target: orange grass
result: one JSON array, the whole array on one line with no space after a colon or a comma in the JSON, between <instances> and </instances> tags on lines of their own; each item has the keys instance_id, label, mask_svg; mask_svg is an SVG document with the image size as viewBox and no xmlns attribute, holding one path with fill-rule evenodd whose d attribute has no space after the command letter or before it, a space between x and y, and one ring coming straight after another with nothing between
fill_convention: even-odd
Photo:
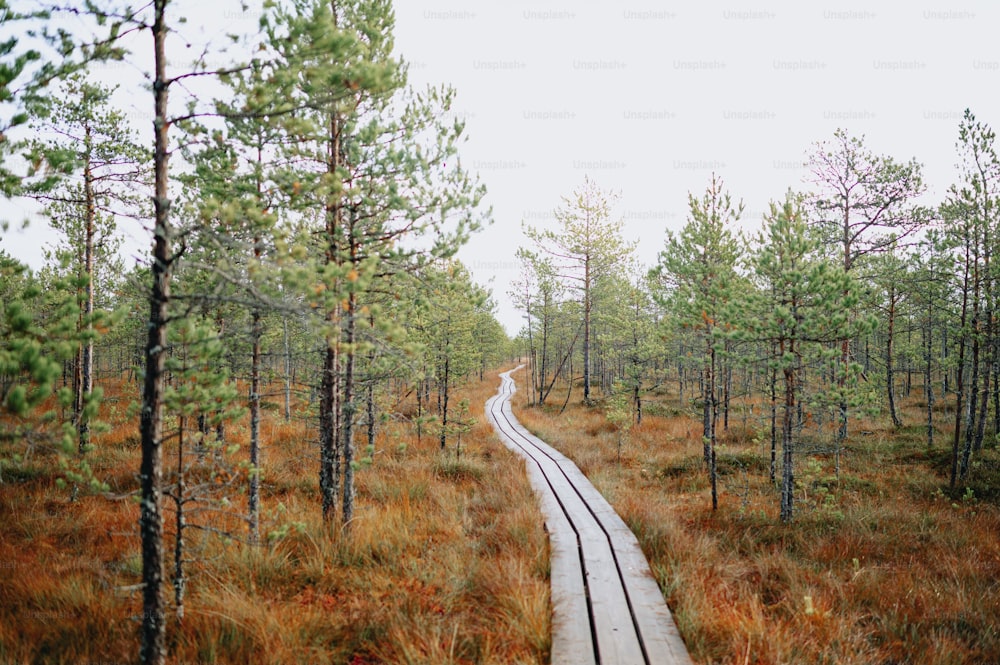
<instances>
[{"instance_id":1,"label":"orange grass","mask_svg":"<svg viewBox=\"0 0 1000 665\"><path fill-rule=\"evenodd\" d=\"M359 468L356 519L348 532L327 529L320 519L315 434L308 421L281 422L279 409L264 410L263 535L288 527L286 535L258 548L187 530L190 576L184 621L168 616L169 663L547 663L550 627L547 537L521 461L497 442L484 422L463 436L461 461L439 451L436 439L425 435L419 445L408 423L391 422L383 426L373 464ZM124 663L136 661L141 612L138 507L130 498L81 496L75 501L53 481L58 472L53 457L38 456L24 472L7 471L0 496L0 663ZM111 484L111 496L135 492L139 456L136 423L128 417L126 405L134 396L134 386L111 381L103 415L113 429L99 438L90 459L97 475ZM493 377L459 391L481 418L484 403L499 382ZM230 440L246 444L246 424L231 423L227 430ZM235 511L246 504L241 481L230 492ZM239 532L240 519L230 515L213 523ZM171 447L166 448L165 465L171 467ZM172 512L165 512L169 537ZM169 581L163 590L173 601Z\"/></svg>"},{"instance_id":2,"label":"orange grass","mask_svg":"<svg viewBox=\"0 0 1000 665\"><path fill-rule=\"evenodd\" d=\"M754 425L766 433L766 424L734 418L719 443L720 509L713 514L696 413L688 415L673 395L655 397L669 417L649 415L631 433L618 464L615 434L607 430L601 407L585 408L578 393L561 416L556 408L528 408L524 389L515 396L515 411L524 425L574 459L637 534L696 663L960 664L1000 663L1000 509L987 496L998 480L984 475L1000 461L996 450L983 451L978 474L971 477L972 498L947 495L947 458L939 432L937 450L927 451L922 429L914 424L896 433L875 419L853 423L839 481L833 474L833 459L822 456L796 458L798 486L795 522L783 526L778 519L779 492L768 480L769 453L755 437ZM905 423L923 423L923 412L913 403L904 412ZM515 376L522 389L526 378L520 371Z\"/></svg>"}]
</instances>

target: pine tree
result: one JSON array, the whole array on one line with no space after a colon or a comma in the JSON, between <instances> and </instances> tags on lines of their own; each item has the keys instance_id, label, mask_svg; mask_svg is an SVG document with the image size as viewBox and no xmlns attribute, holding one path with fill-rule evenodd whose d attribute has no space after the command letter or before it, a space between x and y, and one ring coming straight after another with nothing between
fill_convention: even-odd
<instances>
[{"instance_id":1,"label":"pine tree","mask_svg":"<svg viewBox=\"0 0 1000 665\"><path fill-rule=\"evenodd\" d=\"M824 244L837 254L844 271L851 272L860 258L887 250L914 233L926 222L912 202L925 191L920 164L914 159L902 164L887 156L877 156L864 145L864 138L851 137L844 129L837 129L832 141L818 143L809 161L812 183L819 187L819 193L811 200L815 214L812 222ZM839 473L840 448L848 433L848 411L847 370L850 360L850 339L843 337L838 378L840 421L837 439L836 464Z\"/></svg>"},{"instance_id":2,"label":"pine tree","mask_svg":"<svg viewBox=\"0 0 1000 665\"><path fill-rule=\"evenodd\" d=\"M40 7L9 6L5 3L0 14L0 23L7 35L0 47L0 196L10 197L28 192L47 192L61 184L76 164L72 153L58 146L34 151L21 130L49 115L54 97L50 85L80 68L85 62L119 55L105 40L82 45L67 31L49 26L50 12ZM0 407L19 418L33 417L28 427L15 426L13 432L0 432L0 440L32 445L56 441L63 453L69 454L71 424L64 424L55 436L47 427L58 420L54 413L37 413L43 401L52 394L61 365L71 359L70 351L86 344L90 335L81 335L78 324L83 320L76 292L85 288L82 280L59 277L49 284L53 307L46 311L39 307L44 295L41 286L22 265L0 251L0 276L6 290L17 291L15 296L0 299ZM80 401L67 397L66 391L58 391L60 408L72 405L78 423L89 422L96 414L96 394ZM85 461L79 461L79 473L68 469L67 477L100 487ZM8 230L10 220L0 216L0 232ZM18 284L16 288L7 288L10 280ZM0 467L7 460L0 452ZM73 294L68 300L60 295L65 293ZM16 459L22 456L16 451L11 456Z\"/></svg>"},{"instance_id":3,"label":"pine tree","mask_svg":"<svg viewBox=\"0 0 1000 665\"><path fill-rule=\"evenodd\" d=\"M525 308L526 332L529 344L528 352L531 364L532 400L543 406L565 364L565 354L555 371L552 367L552 351L554 346L550 341L553 335L557 305L564 294L551 261L546 257L519 247L517 255L522 264L522 280L517 286L517 293L510 294ZM549 371L553 371L552 380L548 380Z\"/></svg>"},{"instance_id":4,"label":"pine tree","mask_svg":"<svg viewBox=\"0 0 1000 665\"><path fill-rule=\"evenodd\" d=\"M775 350L768 364L781 375L783 394L780 441L782 450L781 520L792 520L795 484L794 465L796 416L803 389L802 381L805 359L811 355L831 361L837 353L828 346L848 330L861 330L859 322L851 323L851 312L859 298L857 286L850 274L818 255L818 245L810 238L803 198L789 192L782 204L772 203L757 239L758 249L750 260L759 288L738 311L742 311L739 337L764 343ZM870 326L870 321L864 320L863 325Z\"/></svg>"},{"instance_id":5,"label":"pine tree","mask_svg":"<svg viewBox=\"0 0 1000 665\"><path fill-rule=\"evenodd\" d=\"M461 383L479 365L474 333L479 313L487 299L487 294L473 283L466 268L459 262L452 261L439 266L432 266L422 274L422 280L428 290L424 304L425 311L422 335L418 338L425 346L437 392L437 428L441 450L445 451L449 436L454 433L451 401L455 386Z\"/></svg>"},{"instance_id":6,"label":"pine tree","mask_svg":"<svg viewBox=\"0 0 1000 665\"><path fill-rule=\"evenodd\" d=\"M932 230L921 244L921 252L917 255L912 271L914 308L919 312L918 319L921 332L921 360L923 367L924 396L926 401L926 429L928 450L934 446L934 412L936 399L934 385L935 370L946 366L944 357L939 359L936 349L938 340L934 333L941 334L952 311L950 299L952 278L956 273L955 256L947 248L947 243L939 232Z\"/></svg>"},{"instance_id":7,"label":"pine tree","mask_svg":"<svg viewBox=\"0 0 1000 665\"><path fill-rule=\"evenodd\" d=\"M701 200L689 194L689 220L678 236L668 231L665 249L659 254L659 262L650 275L661 286L659 297L662 305L668 302L680 326L696 333L701 348L703 433L703 452L711 483L713 510L718 506L715 444L718 413L717 384L720 345L729 325L726 316L729 302L734 298L732 292L739 249L730 227L739 220L743 208L742 203L733 205L730 195L724 190L722 181L713 174L711 182Z\"/></svg>"},{"instance_id":8,"label":"pine tree","mask_svg":"<svg viewBox=\"0 0 1000 665\"><path fill-rule=\"evenodd\" d=\"M956 406L950 485L954 490L958 479L966 477L972 452L981 445L984 434L991 382L996 385L997 375L995 310L997 299L995 291L996 279L992 256L999 236L997 212L1000 208L1000 164L994 146L995 132L967 109L960 124L957 148L961 158L960 167L964 182L951 188L941 210L949 243L957 250L962 282L957 285L961 301L958 325L958 344ZM971 376L966 384L965 372L967 360ZM967 393L969 402L963 411L963 402ZM960 443L964 432L964 444Z\"/></svg>"},{"instance_id":9,"label":"pine tree","mask_svg":"<svg viewBox=\"0 0 1000 665\"><path fill-rule=\"evenodd\" d=\"M896 342L898 323L902 309L911 293L903 286L912 283L912 277L908 272L908 261L897 255L897 250L893 248L868 260L870 271L875 277L872 281L878 300L877 307L884 313L885 327L883 333L885 344L884 352L885 370L885 393L890 419L894 427L898 429L903 424L898 413L896 391L896 363L897 355Z\"/></svg>"},{"instance_id":10,"label":"pine tree","mask_svg":"<svg viewBox=\"0 0 1000 665\"><path fill-rule=\"evenodd\" d=\"M76 414L80 454L88 448L90 423L84 415L84 404L92 400L94 374L95 287L97 283L97 265L107 272L115 270L118 242L115 237L116 217L121 214L137 215L141 206L139 194L144 184L143 173L147 154L138 144L122 113L109 105L114 89L90 82L77 73L64 81L47 114L45 123L34 127L36 132L55 134L55 139L31 141L29 155L32 164L48 164L53 154L63 154L68 160L64 166L67 178L54 188L45 180L30 182L23 193L46 203L46 211L53 226L65 234L69 242L68 256L73 257L73 270L79 277L82 307L80 325L84 338L74 365L74 410Z\"/></svg>"},{"instance_id":11,"label":"pine tree","mask_svg":"<svg viewBox=\"0 0 1000 665\"><path fill-rule=\"evenodd\" d=\"M80 282L57 271L41 276L31 274L26 267L0 249L0 411L5 417L0 430L0 483L4 467L17 467L36 449L56 451L63 463L65 477L76 485L98 490L106 488L95 476L85 460L68 461L77 451L75 418L66 419L60 415L65 409L73 413L74 397L71 389L58 386L64 364L75 356L83 338L78 326L81 308L76 295L76 287ZM92 399L84 404L84 418L93 418L97 403ZM55 408L47 408L46 403L55 394Z\"/></svg>"},{"instance_id":12,"label":"pine tree","mask_svg":"<svg viewBox=\"0 0 1000 665\"><path fill-rule=\"evenodd\" d=\"M165 367L173 379L164 392L164 408L172 415L173 426L167 436L174 454L173 467L167 469L168 481L163 493L173 503L173 565L174 611L177 622L184 620L186 591L189 580L186 565L189 561L186 551L188 529L200 527L208 532L218 532L217 528L197 519L203 514L215 515L228 509L229 499L224 493L237 476L221 440L208 436L198 424L205 417L212 425L239 416L239 408L235 406L237 395L226 371L219 368L224 349L213 322L189 317L172 323L168 336L171 346ZM221 533L230 538L236 534Z\"/></svg>"},{"instance_id":13,"label":"pine tree","mask_svg":"<svg viewBox=\"0 0 1000 665\"><path fill-rule=\"evenodd\" d=\"M584 403L591 404L591 323L593 311L593 291L597 282L604 276L620 268L634 249L634 243L626 243L621 236L622 222L611 219L611 209L616 197L604 192L590 178L585 178L583 185L569 197L563 197L561 206L554 211L558 229L538 229L525 225L525 233L543 253L551 257L556 275L578 293L582 311L583 344L583 381Z\"/></svg>"},{"instance_id":14,"label":"pine tree","mask_svg":"<svg viewBox=\"0 0 1000 665\"><path fill-rule=\"evenodd\" d=\"M51 188L60 182L73 158L60 150L37 156L44 160L35 162L11 159L27 147L25 139L18 139L18 130L27 126L31 121L46 115L51 97L47 88L52 81L71 72L76 65L70 59L77 47L71 36L65 30L52 31L45 25L50 13L38 7L26 12L23 7L12 7L5 1L0 16L0 25L7 36L0 46L0 135L3 139L0 143L0 196L9 197L19 194L30 177L24 167L30 165L36 179L32 184L38 190ZM57 57L47 59L42 51L48 46L57 46ZM0 230L7 230L10 219L0 219Z\"/></svg>"},{"instance_id":15,"label":"pine tree","mask_svg":"<svg viewBox=\"0 0 1000 665\"><path fill-rule=\"evenodd\" d=\"M361 340L364 318L373 312L365 294L385 289L384 280L417 267L428 257L449 257L478 225L481 217L475 210L484 192L454 158L463 125L443 122L453 95L447 88L411 94L405 86L405 66L391 54L394 17L388 0L315 2L301 0L288 11L277 10L267 24L269 39L278 56L269 74L270 115L281 120L290 167L283 179L294 211L323 224L319 278L313 283L327 321L320 404L321 486L324 517L333 521L338 493L342 489L342 523L350 523L354 511L354 427L358 410L359 356L368 352ZM421 237L429 240L420 249L402 240Z\"/></svg>"},{"instance_id":16,"label":"pine tree","mask_svg":"<svg viewBox=\"0 0 1000 665\"><path fill-rule=\"evenodd\" d=\"M250 434L249 452L250 473L247 481L249 541L258 544L260 524L262 366L265 316L275 311L291 313L300 307L281 282L281 259L287 260L287 232L279 227L274 207L278 198L272 178L281 135L254 104L261 84L262 69L260 65L224 76L230 94L215 103L217 113L225 118L225 131L202 132L205 140L187 148L185 156L195 170L179 177L191 194L184 204L192 221L186 235L188 262L198 274L186 276L186 299L200 304L206 316L211 311L218 320L228 319L233 333L245 327L246 335L230 334L230 355L241 359L249 356L249 388L248 403ZM286 375L286 404L290 403L290 386ZM232 316L221 317L223 311L231 312Z\"/></svg>"}]
</instances>

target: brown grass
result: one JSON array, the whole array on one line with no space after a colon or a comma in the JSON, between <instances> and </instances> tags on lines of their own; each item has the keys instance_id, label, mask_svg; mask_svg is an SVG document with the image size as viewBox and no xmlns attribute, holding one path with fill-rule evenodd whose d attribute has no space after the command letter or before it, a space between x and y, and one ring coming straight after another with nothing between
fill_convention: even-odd
<instances>
[{"instance_id":1,"label":"brown grass","mask_svg":"<svg viewBox=\"0 0 1000 665\"><path fill-rule=\"evenodd\" d=\"M521 462L494 439L484 423L463 437L462 459L440 452L432 436L418 443L407 423L386 423L373 463L358 470L357 513L350 531L327 531L320 518L314 434L308 422L281 423L279 410L264 410L263 533L288 531L261 548L188 531L191 578L183 623L168 616L169 663L547 663L550 626L547 538ZM138 508L132 500L83 495L71 503L69 492L55 485L55 459L39 455L23 472L6 471L0 502L0 663L133 663L138 655L139 573ZM135 491L139 454L135 426L124 405L134 397L134 387L118 383L104 386L111 399L103 415L114 427L97 441L90 463L117 495ZM481 417L483 401L496 390L496 378L461 390ZM236 422L227 428L231 439L245 444L246 426ZM246 501L239 481L230 498L237 509ZM234 529L240 521L231 515L216 523Z\"/></svg>"},{"instance_id":2,"label":"brown grass","mask_svg":"<svg viewBox=\"0 0 1000 665\"><path fill-rule=\"evenodd\" d=\"M524 390L515 396L515 410L524 425L575 460L637 534L692 655L697 663L980 664L1000 662L1000 517L995 495L1000 457L995 450L985 450L970 481L972 497L947 495L947 454L942 447L927 452L922 429L915 425L894 433L878 420L855 424L839 480L833 474L833 459L823 456L797 458L796 520L787 526L779 523L779 492L768 480L768 459L752 428L741 431L738 418L719 443L720 510L712 512L707 477L701 459L700 424L670 395L658 397L670 417L648 416L633 430L618 464L614 434L607 432L600 407L585 408L575 394L566 410L527 408ZM905 423L924 422L919 406L910 404L904 414Z\"/></svg>"}]
</instances>

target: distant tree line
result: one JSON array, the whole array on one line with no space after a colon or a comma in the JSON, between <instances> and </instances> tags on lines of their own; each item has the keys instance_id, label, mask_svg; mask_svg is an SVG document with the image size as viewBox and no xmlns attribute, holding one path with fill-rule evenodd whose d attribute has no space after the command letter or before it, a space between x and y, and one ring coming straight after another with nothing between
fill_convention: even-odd
<instances>
[{"instance_id":1,"label":"distant tree line","mask_svg":"<svg viewBox=\"0 0 1000 665\"><path fill-rule=\"evenodd\" d=\"M1000 415L1000 332L996 323L997 279L996 252L1000 245L1000 171L993 130L967 110L959 125L957 145L961 178L937 205L926 204L921 163L875 154L861 138L842 130L811 148L807 160L808 176L802 187L771 203L758 232L748 237L735 230L745 213L714 173L702 196L689 195L687 220L679 232L668 231L657 263L649 269L638 267L610 204L615 197L588 180L555 210L555 229L525 228L534 246L520 251L521 274L509 294L527 318L518 340L530 362L530 404L566 407L572 384L580 385L585 403L605 399L617 423L627 395L632 422L640 422L653 393L671 390L702 420L701 438L714 508L718 505L716 445L718 432L728 430L735 413L753 414L754 424L770 442L770 474L780 489L782 520L792 520L796 457L802 454L829 453L839 475L842 452L858 415L886 418L893 428L924 427L928 449L941 444L936 434L943 430L950 450L952 490L969 476L972 461L983 446L996 446ZM900 395L919 400L927 411L922 423L904 423L899 406Z\"/></svg>"}]
</instances>

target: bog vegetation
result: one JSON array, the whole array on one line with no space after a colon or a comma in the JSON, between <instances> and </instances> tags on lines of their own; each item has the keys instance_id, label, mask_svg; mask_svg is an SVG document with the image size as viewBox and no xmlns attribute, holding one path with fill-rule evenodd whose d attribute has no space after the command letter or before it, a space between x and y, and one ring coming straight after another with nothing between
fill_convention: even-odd
<instances>
[{"instance_id":1,"label":"bog vegetation","mask_svg":"<svg viewBox=\"0 0 1000 665\"><path fill-rule=\"evenodd\" d=\"M716 174L690 201L684 227L667 232L656 266L638 266L615 214L615 195L588 178L556 207L554 228L525 227L521 274L508 296L522 309L527 325L511 340L494 316L494 294L473 281L454 253L490 216L477 175L462 168L459 147L466 127L452 116L450 87L413 90L392 41L393 15L389 0L295 0L265 4L256 34L231 36L230 50L206 48L187 69L175 32L185 19L165 0L135 9L113 2L0 9L0 19L17 34L0 49L0 185L5 196L32 199L62 238L35 272L0 248L0 566L12 572L1 581L0 660L65 662L101 658L186 661L541 662L548 657L547 553L539 519L517 463L491 441L480 414L496 367L523 359L521 418L589 471L641 538L694 656L702 662L907 662L986 662L997 659L996 445L1000 426L1000 328L996 321L1000 170L991 127L967 110L956 131L960 177L941 202L927 202L919 162L878 154L845 129L809 148L808 180L777 196L751 238L735 232L744 208ZM111 87L91 73L110 62L140 68L148 86L134 90L156 111L147 136L130 125ZM149 253L129 265L119 251L124 225L148 231Z\"/></svg>"}]
</instances>

